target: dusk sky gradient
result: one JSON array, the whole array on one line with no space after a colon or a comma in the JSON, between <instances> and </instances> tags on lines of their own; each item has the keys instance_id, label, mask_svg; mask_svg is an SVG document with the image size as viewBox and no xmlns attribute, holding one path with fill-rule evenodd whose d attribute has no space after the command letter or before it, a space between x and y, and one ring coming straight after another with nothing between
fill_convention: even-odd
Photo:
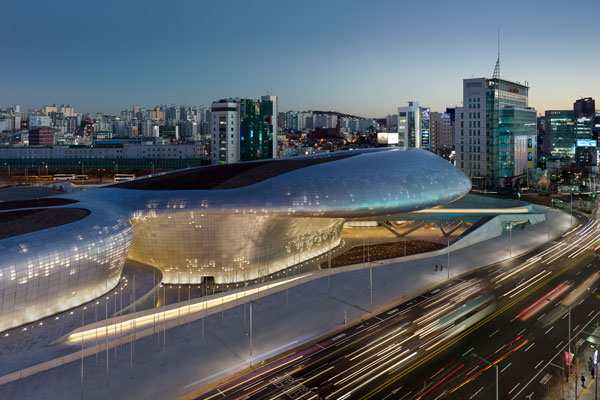
<instances>
[{"instance_id":1,"label":"dusk sky gradient","mask_svg":"<svg viewBox=\"0 0 600 400\"><path fill-rule=\"evenodd\" d=\"M501 78L530 83L530 104L540 113L547 109L570 109L577 98L590 96L600 100L600 1L439 1L215 1L5 1L2 7L2 56L0 75L0 108L19 104L24 109L56 103L73 104L78 112L117 113L136 104L145 107L171 103L210 106L211 101L226 97L258 97L268 90L279 96L279 111L316 109L330 110L381 118L414 99L441 112L448 106L460 105L463 78L491 76L496 62L497 27L501 33Z\"/></svg>"}]
</instances>

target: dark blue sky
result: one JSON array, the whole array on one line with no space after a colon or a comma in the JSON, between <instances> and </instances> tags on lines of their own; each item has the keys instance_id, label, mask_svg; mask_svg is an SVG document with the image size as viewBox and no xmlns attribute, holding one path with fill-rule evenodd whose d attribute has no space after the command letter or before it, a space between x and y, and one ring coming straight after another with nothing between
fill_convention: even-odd
<instances>
[{"instance_id":1,"label":"dark blue sky","mask_svg":"<svg viewBox=\"0 0 600 400\"><path fill-rule=\"evenodd\" d=\"M0 79L0 107L18 104L25 108L55 103L72 103L78 111L115 113L136 104L148 107L164 103L207 105L213 100L225 97L259 97L268 89L280 97L280 110L328 109L374 117L389 114L412 99L438 110L461 103L462 78L491 76L496 59L496 38L498 25L501 31L501 77L531 84L530 105L541 111L552 108L569 108L578 96L591 96L600 101L600 0L570 2L549 0L539 1L327 1L252 0L248 1L29 1L6 1L2 7Z\"/></svg>"}]
</instances>

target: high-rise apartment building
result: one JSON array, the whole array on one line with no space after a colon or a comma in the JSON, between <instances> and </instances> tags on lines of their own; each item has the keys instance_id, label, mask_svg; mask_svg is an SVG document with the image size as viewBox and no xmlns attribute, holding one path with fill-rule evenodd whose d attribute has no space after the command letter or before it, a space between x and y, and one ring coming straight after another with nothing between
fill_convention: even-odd
<instances>
[{"instance_id":1,"label":"high-rise apartment building","mask_svg":"<svg viewBox=\"0 0 600 400\"><path fill-rule=\"evenodd\" d=\"M471 179L474 186L485 187L515 186L517 180L524 184L527 179L528 170L536 165L537 152L536 113L535 109L528 106L528 86L498 78L463 79L463 108L456 108L455 137L456 163Z\"/></svg>"},{"instance_id":2,"label":"high-rise apartment building","mask_svg":"<svg viewBox=\"0 0 600 400\"><path fill-rule=\"evenodd\" d=\"M453 133L454 129L454 114L449 112L442 113L438 112L430 112L430 134L431 142L430 151L442 156L447 156L453 147L454 135Z\"/></svg>"},{"instance_id":3,"label":"high-rise apartment building","mask_svg":"<svg viewBox=\"0 0 600 400\"><path fill-rule=\"evenodd\" d=\"M212 103L211 112L212 138L211 148L212 156L212 164L219 164L234 163L239 160L239 99L223 99Z\"/></svg>"},{"instance_id":4,"label":"high-rise apartment building","mask_svg":"<svg viewBox=\"0 0 600 400\"><path fill-rule=\"evenodd\" d=\"M275 126L276 120L276 96L263 96L270 99L225 99L212 103L211 113L212 137L211 147L213 164L221 164L273 158L277 152L277 130Z\"/></svg>"}]
</instances>

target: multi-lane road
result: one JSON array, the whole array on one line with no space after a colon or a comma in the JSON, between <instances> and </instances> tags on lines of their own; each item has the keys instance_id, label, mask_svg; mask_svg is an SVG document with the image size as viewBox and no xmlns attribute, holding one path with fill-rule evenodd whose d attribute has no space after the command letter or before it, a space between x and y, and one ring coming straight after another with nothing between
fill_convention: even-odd
<instances>
[{"instance_id":1,"label":"multi-lane road","mask_svg":"<svg viewBox=\"0 0 600 400\"><path fill-rule=\"evenodd\" d=\"M568 351L569 309L571 309L571 352L582 348L596 321L600 321L600 300L594 295L600 284L600 266L596 256L600 243L597 220L580 218L581 224L558 239L526 255L480 269L461 278L448 281L427 292L318 343L289 352L221 385L198 397L202 399L413 399L494 399L496 394L496 369L498 373L498 391L500 399L542 399L557 381L564 368L564 352Z\"/></svg>"}]
</instances>

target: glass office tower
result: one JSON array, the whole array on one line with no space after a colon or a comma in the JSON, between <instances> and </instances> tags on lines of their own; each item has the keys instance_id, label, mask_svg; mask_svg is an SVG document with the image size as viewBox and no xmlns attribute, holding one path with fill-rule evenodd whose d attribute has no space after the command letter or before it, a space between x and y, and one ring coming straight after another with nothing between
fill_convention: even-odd
<instances>
[{"instance_id":1,"label":"glass office tower","mask_svg":"<svg viewBox=\"0 0 600 400\"><path fill-rule=\"evenodd\" d=\"M240 161L248 161L273 158L273 125L272 121L273 117L273 102L269 100L240 99Z\"/></svg>"},{"instance_id":2,"label":"glass office tower","mask_svg":"<svg viewBox=\"0 0 600 400\"><path fill-rule=\"evenodd\" d=\"M527 179L528 169L536 164L537 153L535 145L537 141L535 109L528 107L528 86L498 78L476 78L463 80L463 107L456 110L456 163L471 179L474 185L480 187L491 187L514 186L517 179L523 182Z\"/></svg>"}]
</instances>

